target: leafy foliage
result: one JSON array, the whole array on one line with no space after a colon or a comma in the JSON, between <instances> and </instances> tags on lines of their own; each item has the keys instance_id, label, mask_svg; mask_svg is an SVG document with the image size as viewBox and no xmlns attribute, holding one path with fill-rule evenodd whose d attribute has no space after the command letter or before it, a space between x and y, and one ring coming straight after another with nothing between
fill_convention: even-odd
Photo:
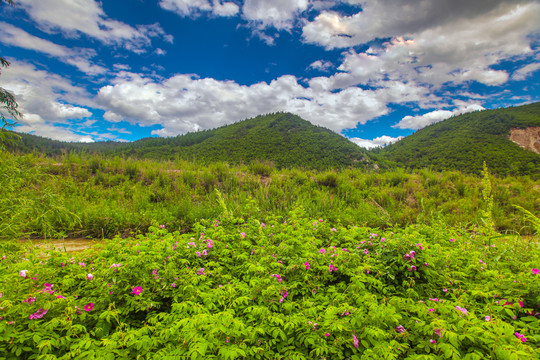
<instances>
[{"instance_id":1,"label":"leafy foliage","mask_svg":"<svg viewBox=\"0 0 540 360\"><path fill-rule=\"evenodd\" d=\"M430 168L438 170L458 170L471 173L480 174L484 160L492 173L499 176L528 175L538 180L540 172L540 155L522 148L508 139L511 128L540 127L540 102L529 105L464 114L426 127L407 137L383 149L377 150L380 157L403 165L408 168Z\"/></svg>"},{"instance_id":2,"label":"leafy foliage","mask_svg":"<svg viewBox=\"0 0 540 360\"><path fill-rule=\"evenodd\" d=\"M442 226L414 226L384 231L362 227L343 227L323 219L309 219L300 207L284 217L271 217L264 221L227 211L224 217L198 222L193 233L182 235L155 224L145 236L112 239L94 252L71 254L49 251L45 257L35 247L14 251L13 246L1 243L0 253L5 255L0 264L0 356L7 359L33 358L52 359L184 358L197 359L451 359L534 359L539 357L540 325L534 314L539 311L540 275L534 273L540 255L537 241L529 243L518 238L494 240Z\"/></svg>"}]
</instances>

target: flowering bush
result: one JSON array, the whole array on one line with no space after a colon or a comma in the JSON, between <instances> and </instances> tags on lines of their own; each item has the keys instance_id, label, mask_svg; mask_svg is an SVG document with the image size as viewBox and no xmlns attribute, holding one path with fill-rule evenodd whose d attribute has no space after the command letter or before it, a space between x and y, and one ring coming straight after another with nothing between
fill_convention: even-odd
<instances>
[{"instance_id":1,"label":"flowering bush","mask_svg":"<svg viewBox=\"0 0 540 360\"><path fill-rule=\"evenodd\" d=\"M126 239L116 238L107 242L97 251L73 254L51 251L43 258L34 249L23 249L18 253L1 245L0 250L8 256L0 262L0 358L79 359L162 358L173 357L195 359L482 359L532 359L540 357L540 324L538 319L540 279L538 271L540 255L537 238L527 243L519 239L487 238L442 227L414 226L383 231L361 227L346 227L306 218L301 209L296 209L285 221L281 218L249 219L226 217L218 221L206 220L196 224L194 233L169 232L157 224L147 234Z\"/></svg>"}]
</instances>

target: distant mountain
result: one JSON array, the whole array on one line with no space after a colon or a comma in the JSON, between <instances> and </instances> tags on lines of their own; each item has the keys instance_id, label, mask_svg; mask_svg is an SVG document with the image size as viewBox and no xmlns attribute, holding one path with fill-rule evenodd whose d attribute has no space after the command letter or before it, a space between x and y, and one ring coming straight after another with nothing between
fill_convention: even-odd
<instances>
[{"instance_id":1,"label":"distant mountain","mask_svg":"<svg viewBox=\"0 0 540 360\"><path fill-rule=\"evenodd\" d=\"M277 167L301 167L319 169L350 167L362 167L371 162L369 153L342 136L322 127L316 126L291 113L278 113L259 116L215 129L202 131L169 138L146 138L130 143L103 142L88 144L58 142L29 135L23 135L22 143L12 150L27 151L36 150L51 155L57 155L64 151L83 150L111 155L132 156L138 158L169 159L179 158L207 163L215 161L225 161L231 163L249 163L256 160L273 162Z\"/></svg>"},{"instance_id":2,"label":"distant mountain","mask_svg":"<svg viewBox=\"0 0 540 360\"><path fill-rule=\"evenodd\" d=\"M520 175L529 175L535 178L540 177L540 155L533 150L540 139L535 139L540 128L540 102L528 105L494 110L488 110L460 115L426 127L385 148L375 151L381 159L386 159L409 168L422 168L426 167L438 170L459 170L470 173L480 173L484 160L491 173L501 176ZM520 144L510 141L511 135L514 140Z\"/></svg>"}]
</instances>

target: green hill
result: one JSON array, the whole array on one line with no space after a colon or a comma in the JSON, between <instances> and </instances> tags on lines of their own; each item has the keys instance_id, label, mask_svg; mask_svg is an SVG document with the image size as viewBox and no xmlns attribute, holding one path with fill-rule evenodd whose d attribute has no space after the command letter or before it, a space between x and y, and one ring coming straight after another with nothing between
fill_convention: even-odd
<instances>
[{"instance_id":1,"label":"green hill","mask_svg":"<svg viewBox=\"0 0 540 360\"><path fill-rule=\"evenodd\" d=\"M194 160L203 164L218 161L224 161L232 164L247 163L254 161L269 161L279 168L302 167L316 169L351 167L363 167L371 161L367 151L359 147L342 136L322 127L316 126L291 113L277 113L259 116L215 129L202 131L169 138L148 138L129 143L102 142L89 144L69 143L54 141L30 135L22 135L22 141L10 149L26 152L35 150L50 155L58 155L64 151L81 150L109 155L131 156L137 158Z\"/></svg>"},{"instance_id":2,"label":"green hill","mask_svg":"<svg viewBox=\"0 0 540 360\"><path fill-rule=\"evenodd\" d=\"M523 149L509 139L511 129L517 128L540 127L540 102L529 105L470 113L457 116L424 128L409 136L385 148L376 151L379 157L403 165L408 168L431 168L437 170L458 170L469 173L480 174L484 160L492 173L500 176L521 175L529 175L536 179L540 174L540 155L532 151Z\"/></svg>"}]
</instances>

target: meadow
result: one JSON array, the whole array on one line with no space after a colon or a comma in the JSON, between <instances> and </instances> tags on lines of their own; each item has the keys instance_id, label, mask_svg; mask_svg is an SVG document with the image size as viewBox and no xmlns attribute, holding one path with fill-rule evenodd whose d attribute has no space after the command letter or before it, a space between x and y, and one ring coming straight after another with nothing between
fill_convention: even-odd
<instances>
[{"instance_id":1,"label":"meadow","mask_svg":"<svg viewBox=\"0 0 540 360\"><path fill-rule=\"evenodd\" d=\"M534 359L540 357L540 296L539 201L537 184L528 177L495 178L485 170L482 177L453 172L388 170L383 171L278 169L271 163L261 162L232 166L222 162L204 166L183 160L163 162L72 153L53 159L34 154L19 155L3 152L0 156L0 348L1 359L467 359ZM110 239L84 252L72 254L19 244L18 238L98 237Z\"/></svg>"}]
</instances>

